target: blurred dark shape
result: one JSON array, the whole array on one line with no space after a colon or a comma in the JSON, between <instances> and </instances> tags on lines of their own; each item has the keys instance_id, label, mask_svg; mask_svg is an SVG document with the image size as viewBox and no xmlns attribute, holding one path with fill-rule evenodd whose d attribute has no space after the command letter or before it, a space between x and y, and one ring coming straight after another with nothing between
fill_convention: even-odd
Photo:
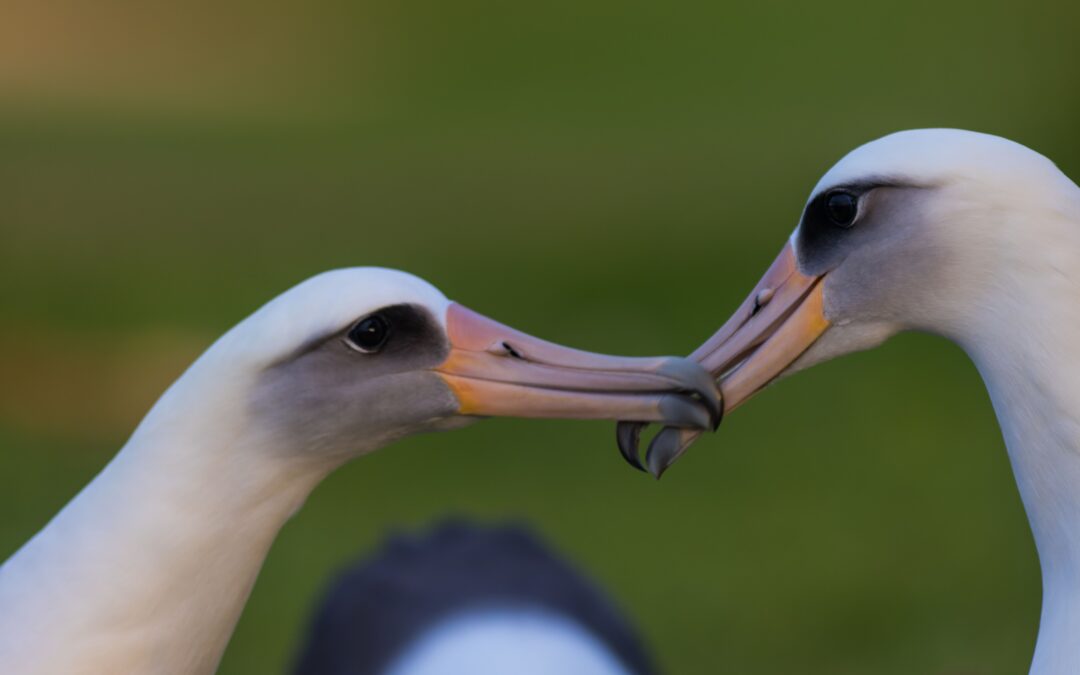
<instances>
[{"instance_id":1,"label":"blurred dark shape","mask_svg":"<svg viewBox=\"0 0 1080 675\"><path fill-rule=\"evenodd\" d=\"M420 535L393 534L375 554L349 567L331 584L313 620L294 671L295 675L376 675L385 671L402 651L441 622L475 611L491 609L537 610L571 620L601 642L634 675L653 675L656 671L638 631L600 588L542 541L529 527L516 524L486 526L451 519Z\"/></svg>"}]
</instances>

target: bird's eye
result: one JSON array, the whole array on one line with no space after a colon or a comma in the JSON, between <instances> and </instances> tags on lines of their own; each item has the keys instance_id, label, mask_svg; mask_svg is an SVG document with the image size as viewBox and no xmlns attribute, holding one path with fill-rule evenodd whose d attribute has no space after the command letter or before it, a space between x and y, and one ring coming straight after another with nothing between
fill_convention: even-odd
<instances>
[{"instance_id":1,"label":"bird's eye","mask_svg":"<svg viewBox=\"0 0 1080 675\"><path fill-rule=\"evenodd\" d=\"M838 191L830 194L826 197L825 206L829 217L834 224L841 227L847 228L853 225L858 212L858 205L857 198L851 193L844 191Z\"/></svg>"},{"instance_id":2,"label":"bird's eye","mask_svg":"<svg viewBox=\"0 0 1080 675\"><path fill-rule=\"evenodd\" d=\"M382 315L374 314L359 321L349 332L347 336L349 344L360 351L369 353L379 351L388 339L390 331L390 324Z\"/></svg>"}]
</instances>

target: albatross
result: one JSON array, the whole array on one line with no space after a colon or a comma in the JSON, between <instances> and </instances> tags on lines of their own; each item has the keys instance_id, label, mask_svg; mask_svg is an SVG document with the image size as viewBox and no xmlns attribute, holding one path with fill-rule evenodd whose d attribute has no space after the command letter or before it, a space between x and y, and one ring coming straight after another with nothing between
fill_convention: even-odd
<instances>
[{"instance_id":1,"label":"albatross","mask_svg":"<svg viewBox=\"0 0 1080 675\"><path fill-rule=\"evenodd\" d=\"M777 259L731 318L691 356L720 379L725 411L730 412L775 379L841 355L877 346L899 331L914 330L938 334L958 344L974 362L990 394L1037 547L1042 574L1043 604L1030 675L1074 675L1080 672L1080 189L1045 156L1001 137L960 130L934 129L898 132L856 148L830 169L813 189L795 231ZM654 437L645 461L657 476L685 451L699 434L694 430L664 429ZM639 465L636 447L642 424L623 423L617 432L621 449L632 464Z\"/></svg>"},{"instance_id":2,"label":"albatross","mask_svg":"<svg viewBox=\"0 0 1080 675\"><path fill-rule=\"evenodd\" d=\"M682 427L712 428L720 401L713 378L697 364L681 358L620 358L573 350L516 331L452 302L430 284L403 272L377 268L352 268L320 274L277 297L221 337L162 395L112 461L39 532L0 567L0 672L21 674L210 673L216 668L276 533L323 478L349 460L416 433L457 428L484 416L644 419Z\"/></svg>"}]
</instances>

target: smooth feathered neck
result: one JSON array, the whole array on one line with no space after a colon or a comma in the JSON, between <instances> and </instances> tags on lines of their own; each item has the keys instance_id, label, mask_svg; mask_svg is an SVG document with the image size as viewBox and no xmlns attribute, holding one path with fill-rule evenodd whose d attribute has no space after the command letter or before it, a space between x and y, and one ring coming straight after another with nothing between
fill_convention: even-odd
<instances>
[{"instance_id":1,"label":"smooth feathered neck","mask_svg":"<svg viewBox=\"0 0 1080 675\"><path fill-rule=\"evenodd\" d=\"M227 374L227 342L210 350L162 397L118 456L41 531L0 568L0 673L214 673L270 546L283 524L332 467L302 461L263 443L245 415L243 374Z\"/></svg>"},{"instance_id":2,"label":"smooth feathered neck","mask_svg":"<svg viewBox=\"0 0 1080 675\"><path fill-rule=\"evenodd\" d=\"M157 402L130 440L109 465L42 530L0 568L0 673L213 673L275 535L321 479L347 457L311 457L267 429L252 410L253 395L265 370L295 354L304 345L344 326L356 318L387 304L416 303L443 317L448 301L438 290L410 274L378 268L353 268L328 272L309 279L272 300L220 338Z\"/></svg>"},{"instance_id":3,"label":"smooth feathered neck","mask_svg":"<svg viewBox=\"0 0 1080 675\"><path fill-rule=\"evenodd\" d=\"M983 289L972 300L978 306L955 338L971 356L986 383L999 420L1017 482L1037 546L1042 571L1044 594L1038 641L1031 675L1066 675L1080 672L1080 208L1080 193L1071 182L1061 196L1060 208L1040 209L1025 217L1013 216L997 234L1002 237L995 255L996 268L988 271Z\"/></svg>"}]
</instances>

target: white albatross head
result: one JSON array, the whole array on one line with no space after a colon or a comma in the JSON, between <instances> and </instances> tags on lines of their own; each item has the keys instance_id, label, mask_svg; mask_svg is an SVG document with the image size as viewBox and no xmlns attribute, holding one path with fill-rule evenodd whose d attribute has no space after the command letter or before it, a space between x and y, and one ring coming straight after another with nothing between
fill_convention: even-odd
<instances>
[{"instance_id":1,"label":"white albatross head","mask_svg":"<svg viewBox=\"0 0 1080 675\"><path fill-rule=\"evenodd\" d=\"M996 136L960 130L930 129L898 132L856 148L830 169L813 189L795 231L775 262L731 318L691 356L720 379L725 413L734 409L777 378L843 354L876 346L900 330L919 330L940 334L960 344L978 363L1001 351L1001 340L1026 339L1039 320L1037 313L1048 295L1076 288L1076 271L1080 256L1080 191L1049 159L1021 145ZM649 468L658 475L676 460L699 434L695 431L668 429L655 438L649 450ZM624 455L636 460L636 448L627 443ZM624 424L619 438L637 437Z\"/></svg>"},{"instance_id":2,"label":"white albatross head","mask_svg":"<svg viewBox=\"0 0 1080 675\"><path fill-rule=\"evenodd\" d=\"M340 462L414 433L454 428L485 416L596 419L634 418L709 429L718 413L719 398L714 382L700 366L681 358L623 358L578 351L538 339L495 322L449 300L429 283L404 272L379 268L349 268L322 273L281 294L220 338L161 399L136 432L136 437L164 427L169 436L186 427L193 434L213 434L216 444L255 446L259 452Z\"/></svg>"}]
</instances>

